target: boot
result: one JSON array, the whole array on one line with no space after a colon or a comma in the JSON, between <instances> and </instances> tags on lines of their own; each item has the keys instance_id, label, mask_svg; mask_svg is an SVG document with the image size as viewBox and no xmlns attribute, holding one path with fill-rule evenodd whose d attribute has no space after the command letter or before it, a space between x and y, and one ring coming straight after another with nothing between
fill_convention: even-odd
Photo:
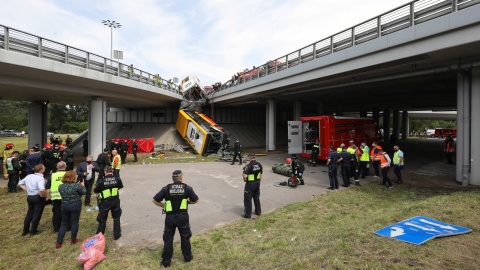
<instances>
[{"instance_id":1,"label":"boot","mask_svg":"<svg viewBox=\"0 0 480 270\"><path fill-rule=\"evenodd\" d=\"M311 167L311 162L309 162L308 167Z\"/></svg>"},{"instance_id":2,"label":"boot","mask_svg":"<svg viewBox=\"0 0 480 270\"><path fill-rule=\"evenodd\" d=\"M304 181L302 180L300 180L300 185L304 185Z\"/></svg>"},{"instance_id":3,"label":"boot","mask_svg":"<svg viewBox=\"0 0 480 270\"><path fill-rule=\"evenodd\" d=\"M313 166L314 167L316 167L316 163L314 161Z\"/></svg>"}]
</instances>

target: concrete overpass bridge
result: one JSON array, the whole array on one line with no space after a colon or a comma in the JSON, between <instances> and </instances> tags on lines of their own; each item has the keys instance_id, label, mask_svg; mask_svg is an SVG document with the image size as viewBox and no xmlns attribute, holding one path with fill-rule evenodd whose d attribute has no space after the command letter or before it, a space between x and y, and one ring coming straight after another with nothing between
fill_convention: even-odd
<instances>
[{"instance_id":1,"label":"concrete overpass bridge","mask_svg":"<svg viewBox=\"0 0 480 270\"><path fill-rule=\"evenodd\" d=\"M378 121L383 114L383 126L387 136L390 131L390 116L393 115L393 132L399 134L400 114L402 110L403 135L408 136L408 110L458 110L457 122L460 135L457 145L457 180L467 183L480 184L480 153L470 139L480 137L480 67L480 0L421 0L414 1L276 59L265 62L231 79L210 97L211 115L217 122L244 123L256 122L258 117L263 117L261 124L266 125L267 150L275 150L277 128L287 120L297 119L302 115L357 113L361 116L372 115ZM40 130L33 139L43 138L46 134L44 119L46 103L90 103L90 131L91 153L99 153L104 139L105 112L106 102L110 106L128 108L142 108L177 103L181 98L176 87L171 88L163 81L159 83L153 75L78 49L0 25L0 96L5 99L32 101L29 120L30 130ZM264 111L259 114L247 113L246 109Z\"/></svg>"}]
</instances>

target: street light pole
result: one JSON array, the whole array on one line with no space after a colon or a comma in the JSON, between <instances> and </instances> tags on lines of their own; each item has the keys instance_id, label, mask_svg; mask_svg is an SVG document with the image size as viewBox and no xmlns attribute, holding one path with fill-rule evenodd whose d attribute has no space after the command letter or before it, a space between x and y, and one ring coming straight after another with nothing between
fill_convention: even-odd
<instances>
[{"instance_id":1,"label":"street light pole","mask_svg":"<svg viewBox=\"0 0 480 270\"><path fill-rule=\"evenodd\" d=\"M102 23L107 26L111 28L111 60L113 59L113 28L121 28L122 25L119 23L114 21L106 20L102 20Z\"/></svg>"}]
</instances>

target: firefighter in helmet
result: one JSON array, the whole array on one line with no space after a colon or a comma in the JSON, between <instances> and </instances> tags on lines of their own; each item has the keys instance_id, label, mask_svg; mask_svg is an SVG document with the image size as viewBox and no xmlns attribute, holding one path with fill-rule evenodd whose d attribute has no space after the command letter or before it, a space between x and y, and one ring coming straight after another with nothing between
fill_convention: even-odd
<instances>
[{"instance_id":1,"label":"firefighter in helmet","mask_svg":"<svg viewBox=\"0 0 480 270\"><path fill-rule=\"evenodd\" d=\"M292 155L292 158L286 158L286 163L290 165L292 169L292 176L290 181L289 179L289 186L294 187L298 185L304 185L303 173L305 169L305 168L302 162L297 159L296 155Z\"/></svg>"},{"instance_id":2,"label":"firefighter in helmet","mask_svg":"<svg viewBox=\"0 0 480 270\"><path fill-rule=\"evenodd\" d=\"M9 178L8 171L6 167L6 162L8 158L12 155L13 151L14 144L12 143L7 143L3 152L3 175L5 180L8 180Z\"/></svg>"}]
</instances>

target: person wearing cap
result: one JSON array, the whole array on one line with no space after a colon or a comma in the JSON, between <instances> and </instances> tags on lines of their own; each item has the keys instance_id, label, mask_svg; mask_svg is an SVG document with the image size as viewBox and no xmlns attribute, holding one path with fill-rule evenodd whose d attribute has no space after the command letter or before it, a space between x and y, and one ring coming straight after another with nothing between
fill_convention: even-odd
<instances>
[{"instance_id":1,"label":"person wearing cap","mask_svg":"<svg viewBox=\"0 0 480 270\"><path fill-rule=\"evenodd\" d=\"M248 156L249 163L245 167L243 173L243 178L245 183L244 194L244 214L241 216L244 218L251 218L252 210L252 198L254 203L255 209L255 214L259 216L261 215L260 190L260 184L263 171L263 167L260 163L256 161L254 153L250 153Z\"/></svg>"},{"instance_id":2,"label":"person wearing cap","mask_svg":"<svg viewBox=\"0 0 480 270\"><path fill-rule=\"evenodd\" d=\"M340 154L335 151L334 150L334 146L330 144L329 149L330 151L327 157L327 161L326 165L328 166L329 170L328 172L330 181L330 187L327 189L331 190L338 189L339 187L337 175L338 163L339 158L340 160Z\"/></svg>"},{"instance_id":3,"label":"person wearing cap","mask_svg":"<svg viewBox=\"0 0 480 270\"><path fill-rule=\"evenodd\" d=\"M16 193L17 191L17 185L19 181L21 166L20 162L18 158L19 154L19 151L15 150L16 151L13 151L10 157L6 160L6 164L8 175L8 192Z\"/></svg>"},{"instance_id":4,"label":"person wearing cap","mask_svg":"<svg viewBox=\"0 0 480 270\"><path fill-rule=\"evenodd\" d=\"M312 146L312 148L309 163L309 167L311 166L315 167L317 162L318 162L319 148L319 143L317 138Z\"/></svg>"},{"instance_id":5,"label":"person wearing cap","mask_svg":"<svg viewBox=\"0 0 480 270\"><path fill-rule=\"evenodd\" d=\"M105 166L110 165L111 165L110 160L108 156L109 149L104 147L103 152L104 153L100 153L97 158L96 162L99 168L99 170L98 179L103 178L105 174L104 172Z\"/></svg>"},{"instance_id":6,"label":"person wearing cap","mask_svg":"<svg viewBox=\"0 0 480 270\"><path fill-rule=\"evenodd\" d=\"M241 148L242 148L240 143L238 138L235 143L233 148L234 152L234 153L231 165L235 165L234 164L236 160L237 155L239 159L239 165L242 165L242 161Z\"/></svg>"},{"instance_id":7,"label":"person wearing cap","mask_svg":"<svg viewBox=\"0 0 480 270\"><path fill-rule=\"evenodd\" d=\"M152 202L156 205L162 207L166 216L163 236L164 244L162 255L161 265L165 267L169 267L171 263L171 259L173 254L173 242L176 228L178 228L181 240L181 248L185 263L186 262L190 262L193 258L190 241L192 234L190 227L188 209L188 204L196 204L199 199L192 187L184 183L183 182L183 174L181 170L175 170L172 174L173 183L168 184L164 187L153 197Z\"/></svg>"},{"instance_id":8,"label":"person wearing cap","mask_svg":"<svg viewBox=\"0 0 480 270\"><path fill-rule=\"evenodd\" d=\"M91 206L90 201L92 188L95 181L95 173L100 171L98 164L94 161L93 162L93 157L92 155L88 155L85 161L80 163L77 167L76 169L77 179L78 182L84 182L84 185L86 189L86 193L84 202L85 206Z\"/></svg>"},{"instance_id":9,"label":"person wearing cap","mask_svg":"<svg viewBox=\"0 0 480 270\"><path fill-rule=\"evenodd\" d=\"M98 206L99 208L99 212L97 217L98 227L96 233L102 232L102 234L105 234L106 224L108 216L109 211L111 211L113 222L113 232L114 240L118 240L121 236L121 228L120 219L122 212L122 210L120 206L119 189L123 188L123 184L122 180L118 177L113 175L113 168L108 165L105 168L105 176L102 178L97 180L97 184L94 189L94 193L98 194L99 202Z\"/></svg>"}]
</instances>

